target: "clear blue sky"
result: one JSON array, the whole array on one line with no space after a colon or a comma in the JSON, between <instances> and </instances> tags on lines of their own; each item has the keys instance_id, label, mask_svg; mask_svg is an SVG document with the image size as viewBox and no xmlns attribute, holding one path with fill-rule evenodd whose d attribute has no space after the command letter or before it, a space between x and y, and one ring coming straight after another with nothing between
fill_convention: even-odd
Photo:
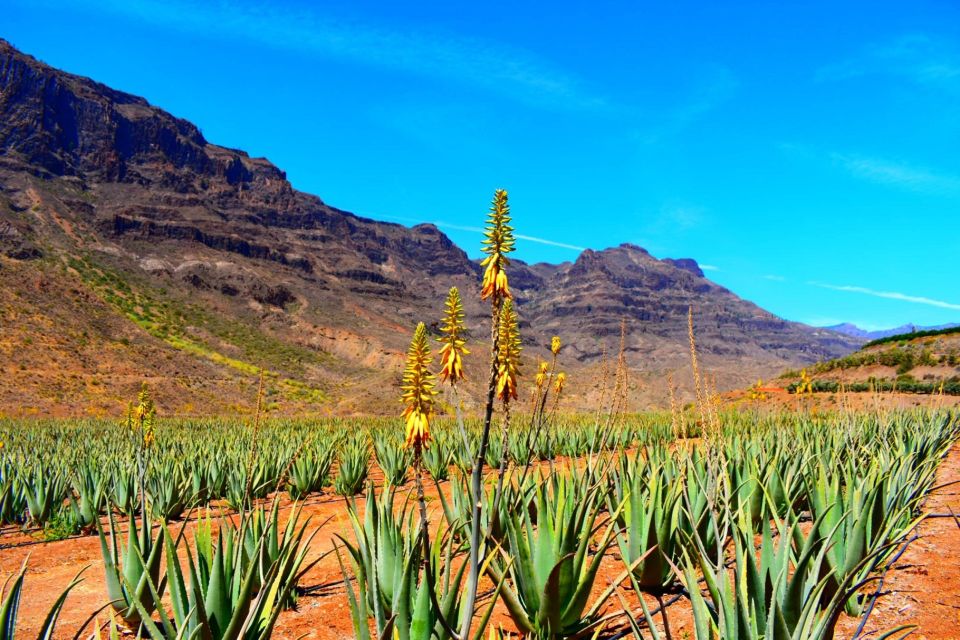
<instances>
[{"instance_id":1,"label":"clear blue sky","mask_svg":"<svg viewBox=\"0 0 960 640\"><path fill-rule=\"evenodd\" d=\"M282 3L121 0L86 1L4 0L0 36L48 63L139 95L199 125L209 140L268 158L287 172L294 185L342 208L387 221L435 221L472 255L479 253L479 227L494 187L508 187L519 233L532 237L519 242L518 256L529 261L575 260L578 246L600 249L628 241L642 245L659 257L695 257L712 279L785 318L819 324L847 321L874 328L911 322L931 324L960 321L960 7L957 2L825 2L781 3L759 2L610 2L572 3L454 2L294 2Z\"/></svg>"}]
</instances>

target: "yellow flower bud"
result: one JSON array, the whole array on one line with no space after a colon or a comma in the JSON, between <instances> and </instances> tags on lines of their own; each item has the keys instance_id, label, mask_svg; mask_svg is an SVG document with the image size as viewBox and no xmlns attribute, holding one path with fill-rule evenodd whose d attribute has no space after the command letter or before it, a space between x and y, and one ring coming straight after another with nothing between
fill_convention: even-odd
<instances>
[{"instance_id":1,"label":"yellow flower bud","mask_svg":"<svg viewBox=\"0 0 960 640\"><path fill-rule=\"evenodd\" d=\"M566 374L563 372L559 372L556 377L555 384L555 393L559 395L562 391L565 383L566 378Z\"/></svg>"}]
</instances>

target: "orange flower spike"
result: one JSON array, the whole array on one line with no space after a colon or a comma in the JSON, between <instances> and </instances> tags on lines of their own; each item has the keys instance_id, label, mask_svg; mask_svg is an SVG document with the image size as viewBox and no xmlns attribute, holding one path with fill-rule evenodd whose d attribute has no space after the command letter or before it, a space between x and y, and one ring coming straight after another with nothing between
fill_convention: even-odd
<instances>
[{"instance_id":1,"label":"orange flower spike","mask_svg":"<svg viewBox=\"0 0 960 640\"><path fill-rule=\"evenodd\" d=\"M511 298L506 270L510 260L505 256L514 250L515 244L507 193L504 189L497 189L488 216L486 228L484 232L483 251L487 256L480 263L484 270L481 293L481 301L495 295L505 299Z\"/></svg>"},{"instance_id":2,"label":"orange flower spike","mask_svg":"<svg viewBox=\"0 0 960 640\"><path fill-rule=\"evenodd\" d=\"M402 416L405 420L405 437L404 448L413 448L418 452L430 442L430 420L433 413L434 403L433 398L437 393L434 388L435 376L428 370L432 360L424 323L419 323L414 333L407 355L406 363L403 375L401 400L405 405Z\"/></svg>"},{"instance_id":3,"label":"orange flower spike","mask_svg":"<svg viewBox=\"0 0 960 640\"><path fill-rule=\"evenodd\" d=\"M498 341L499 345L497 386L497 395L504 402L517 398L517 379L520 374L520 355L522 348L517 315L513 307L512 300L507 299L504 303L501 312L499 326L500 332Z\"/></svg>"},{"instance_id":4,"label":"orange flower spike","mask_svg":"<svg viewBox=\"0 0 960 640\"><path fill-rule=\"evenodd\" d=\"M465 347L466 341L463 337L466 331L464 320L464 314L461 297L457 288L451 287L445 305L445 313L440 328L442 335L437 339L442 345L440 351L440 368L439 376L442 382L448 382L454 384L465 379L465 374L463 368L463 356L470 353Z\"/></svg>"}]
</instances>

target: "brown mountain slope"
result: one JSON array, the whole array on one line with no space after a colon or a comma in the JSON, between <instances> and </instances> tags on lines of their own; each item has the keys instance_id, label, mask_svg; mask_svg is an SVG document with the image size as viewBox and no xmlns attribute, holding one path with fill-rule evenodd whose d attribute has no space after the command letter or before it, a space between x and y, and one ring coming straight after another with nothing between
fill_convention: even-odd
<instances>
[{"instance_id":1,"label":"brown mountain slope","mask_svg":"<svg viewBox=\"0 0 960 640\"><path fill-rule=\"evenodd\" d=\"M406 227L357 217L292 188L284 173L267 161L208 143L195 126L149 105L145 100L48 67L0 40L0 273L4 380L0 384L0 411L116 411L141 377L153 380L162 404L171 411L220 411L250 404L256 368L266 367L270 400L283 410L389 411L405 343L416 321L437 319L446 288L461 286L475 335L484 336L485 308L475 299L480 267L433 225ZM573 264L515 264L511 274L531 359L554 333L565 338L564 365L588 376L604 348L615 349L621 319L627 320L627 363L641 374L636 403L662 397L662 373L687 365L685 310L693 304L704 363L722 387L737 385L761 375L850 352L856 340L779 319L706 279L693 260L657 260L639 247L624 245L604 251L585 251ZM580 384L571 401L585 402L593 386ZM470 367L480 378L484 357L478 353Z\"/></svg>"}]
</instances>

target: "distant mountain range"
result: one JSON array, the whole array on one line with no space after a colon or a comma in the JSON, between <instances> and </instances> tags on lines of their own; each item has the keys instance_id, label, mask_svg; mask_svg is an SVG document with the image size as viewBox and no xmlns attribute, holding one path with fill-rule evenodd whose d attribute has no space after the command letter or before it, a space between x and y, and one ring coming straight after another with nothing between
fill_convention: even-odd
<instances>
[{"instance_id":1,"label":"distant mountain range","mask_svg":"<svg viewBox=\"0 0 960 640\"><path fill-rule=\"evenodd\" d=\"M866 341L879 339L895 335L899 335L921 331L939 330L957 327L960 327L960 323L953 323L931 326L923 326L912 324L907 324L888 329L876 330L869 330L863 329L851 323L843 323L830 326L824 328L855 338L862 339Z\"/></svg>"},{"instance_id":2,"label":"distant mountain range","mask_svg":"<svg viewBox=\"0 0 960 640\"><path fill-rule=\"evenodd\" d=\"M267 370L268 404L280 410L396 413L397 384L409 336L418 320L435 330L447 289L454 284L462 290L474 345L486 336L489 308L478 300L480 265L432 224L405 226L358 217L293 188L283 171L265 159L209 143L195 125L152 106L144 99L53 68L0 41L0 389L0 413L118 412L142 380L149 380L162 407L171 412L219 413L251 406L259 366ZM850 353L861 341L836 331L785 321L709 280L693 259L657 259L641 247L625 244L602 251L585 250L574 262L558 264L511 262L510 281L520 314L528 380L552 335L562 337L561 365L570 372L569 403L589 405L591 394L599 394L601 361L615 359L624 320L626 361L635 372L631 397L635 404L664 401L668 372L689 391L690 373L686 315L692 306L702 367L717 388L738 387L781 370ZM469 357L466 401L479 397L487 358L479 345ZM482 220L488 204L477 202L476 219Z\"/></svg>"}]
</instances>

